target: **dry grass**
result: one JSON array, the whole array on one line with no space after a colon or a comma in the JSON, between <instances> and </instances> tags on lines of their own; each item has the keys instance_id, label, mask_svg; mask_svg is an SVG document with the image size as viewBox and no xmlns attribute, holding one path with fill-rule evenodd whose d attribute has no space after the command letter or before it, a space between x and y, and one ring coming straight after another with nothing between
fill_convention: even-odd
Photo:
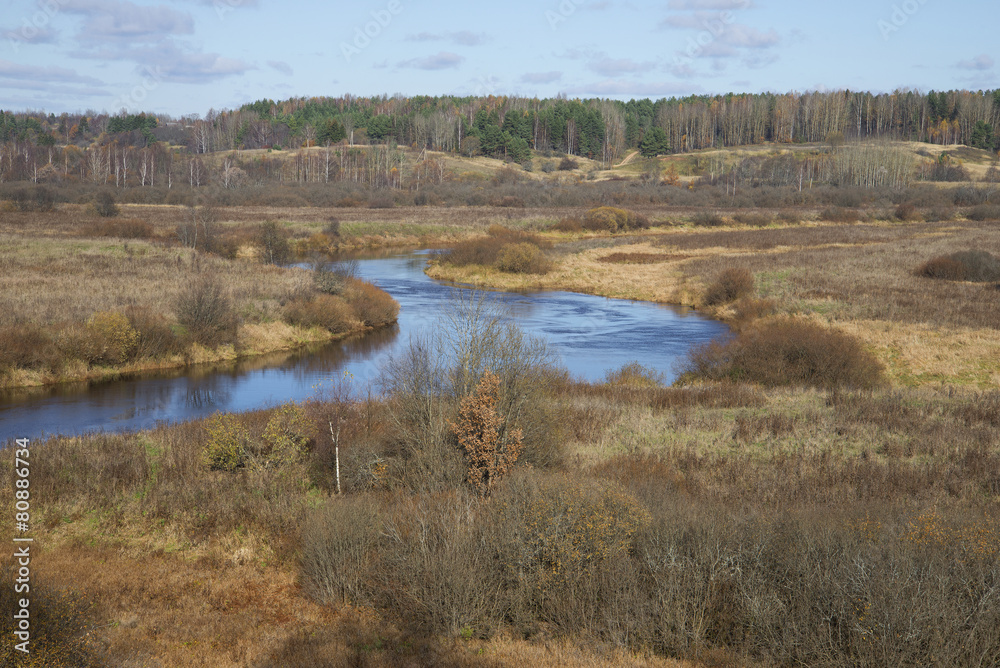
<instances>
[{"instance_id":1,"label":"dry grass","mask_svg":"<svg viewBox=\"0 0 1000 668\"><path fill-rule=\"evenodd\" d=\"M78 219L69 206L47 213L34 212L3 217L0 245L0 338L4 343L0 359L0 385L13 386L113 377L150 368L160 368L288 349L309 341L324 341L351 328L376 327L394 321L398 306L382 292L360 283L345 296L358 307L362 318L347 317L348 328L290 328L281 320L285 303L306 297L312 290L310 278L303 270L282 268L257 261L251 246L260 235L258 225L216 223L213 246L231 255L244 254L248 259L232 260L182 247L174 230L192 214L186 207L140 207L142 219L132 209L113 221ZM139 337L130 354L109 358L97 327L83 327L96 313L106 318L127 317ZM201 298L210 284L215 287L213 304L226 308L204 311L209 302ZM205 219L226 217L200 214Z\"/></svg>"}]
</instances>

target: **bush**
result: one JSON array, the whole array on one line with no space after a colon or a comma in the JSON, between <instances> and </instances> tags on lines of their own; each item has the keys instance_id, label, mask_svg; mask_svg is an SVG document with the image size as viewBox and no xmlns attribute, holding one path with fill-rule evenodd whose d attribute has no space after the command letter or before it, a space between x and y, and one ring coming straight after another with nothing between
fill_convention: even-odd
<instances>
[{"instance_id":1,"label":"bush","mask_svg":"<svg viewBox=\"0 0 1000 668\"><path fill-rule=\"evenodd\" d=\"M716 227L725 225L725 221L721 215L715 212L705 212L697 212L691 219L692 224L699 227Z\"/></svg>"},{"instance_id":2,"label":"bush","mask_svg":"<svg viewBox=\"0 0 1000 668\"><path fill-rule=\"evenodd\" d=\"M741 267L731 267L724 270L717 280L706 290L703 300L706 305L711 306L725 304L752 295L755 288L754 276L749 269Z\"/></svg>"},{"instance_id":3,"label":"bush","mask_svg":"<svg viewBox=\"0 0 1000 668\"><path fill-rule=\"evenodd\" d=\"M809 321L783 318L764 322L741 332L739 336L724 343L716 342L695 349L691 352L685 373L697 378L757 383L766 386L793 386L802 385L830 389L841 387L868 389L883 383L883 369L877 359L853 336Z\"/></svg>"},{"instance_id":4,"label":"bush","mask_svg":"<svg viewBox=\"0 0 1000 668\"><path fill-rule=\"evenodd\" d=\"M146 221L134 219L125 220L108 220L97 223L88 227L87 233L94 236L124 239L146 239L154 237L154 227Z\"/></svg>"},{"instance_id":5,"label":"bush","mask_svg":"<svg viewBox=\"0 0 1000 668\"><path fill-rule=\"evenodd\" d=\"M645 217L625 209L604 206L591 209L587 212L582 223L584 228L595 231L607 231L613 233L636 229L645 229L649 227L649 221Z\"/></svg>"},{"instance_id":6,"label":"bush","mask_svg":"<svg viewBox=\"0 0 1000 668\"><path fill-rule=\"evenodd\" d=\"M29 324L0 327L0 371L20 368L25 369L53 369L60 364L62 355L51 334L39 325L28 323Z\"/></svg>"},{"instance_id":7,"label":"bush","mask_svg":"<svg viewBox=\"0 0 1000 668\"><path fill-rule=\"evenodd\" d=\"M578 161L566 156L559 162L558 166L558 170L563 171L570 171L578 169L579 165Z\"/></svg>"},{"instance_id":8,"label":"bush","mask_svg":"<svg viewBox=\"0 0 1000 668\"><path fill-rule=\"evenodd\" d=\"M210 468L230 472L247 467L256 469L277 468L299 461L310 438L313 434L312 425L302 407L289 402L272 411L262 433L254 434L248 423L248 417L239 414L217 413L208 419L205 425L207 438L203 453L203 459Z\"/></svg>"},{"instance_id":9,"label":"bush","mask_svg":"<svg viewBox=\"0 0 1000 668\"><path fill-rule=\"evenodd\" d=\"M1000 205L990 205L984 204L975 207L966 213L966 217L970 220L977 221L995 221L1000 220Z\"/></svg>"},{"instance_id":10,"label":"bush","mask_svg":"<svg viewBox=\"0 0 1000 668\"><path fill-rule=\"evenodd\" d=\"M174 310L179 322L193 341L212 347L236 342L238 322L236 311L228 292L217 278L209 274L193 277L183 289L175 301Z\"/></svg>"},{"instance_id":11,"label":"bush","mask_svg":"<svg viewBox=\"0 0 1000 668\"><path fill-rule=\"evenodd\" d=\"M573 217L567 217L553 224L550 229L557 231L573 233L581 232L583 229L583 225L580 219Z\"/></svg>"},{"instance_id":12,"label":"bush","mask_svg":"<svg viewBox=\"0 0 1000 668\"><path fill-rule=\"evenodd\" d=\"M105 190L101 190L95 195L93 203L94 209L98 216L106 218L114 217L119 214L119 210L111 193Z\"/></svg>"},{"instance_id":13,"label":"bush","mask_svg":"<svg viewBox=\"0 0 1000 668\"><path fill-rule=\"evenodd\" d=\"M283 311L283 318L291 324L307 328L321 327L335 334L345 333L354 329L357 319L354 310L346 300L339 296L324 294L320 294L307 298L301 298L295 299L286 304Z\"/></svg>"},{"instance_id":14,"label":"bush","mask_svg":"<svg viewBox=\"0 0 1000 668\"><path fill-rule=\"evenodd\" d=\"M919 215L914 204L906 202L903 203L899 204L895 210L894 215L895 219L904 222L919 220Z\"/></svg>"},{"instance_id":15,"label":"bush","mask_svg":"<svg viewBox=\"0 0 1000 668\"><path fill-rule=\"evenodd\" d=\"M383 327L396 322L400 307L398 303L388 293L369 283L354 281L346 295L348 301L358 318L368 327Z\"/></svg>"},{"instance_id":16,"label":"bush","mask_svg":"<svg viewBox=\"0 0 1000 668\"><path fill-rule=\"evenodd\" d=\"M95 345L90 361L98 363L104 363L113 365L120 364L132 357L137 348L139 335L126 316L117 312L96 312L87 320L86 327L88 333Z\"/></svg>"},{"instance_id":17,"label":"bush","mask_svg":"<svg viewBox=\"0 0 1000 668\"><path fill-rule=\"evenodd\" d=\"M137 334L135 350L135 357L151 359L180 352L182 347L175 333L164 316L152 312L149 308L141 306L132 306L126 309L125 314L130 324Z\"/></svg>"},{"instance_id":18,"label":"bush","mask_svg":"<svg viewBox=\"0 0 1000 668\"><path fill-rule=\"evenodd\" d=\"M982 282L1000 281L1000 259L986 251L976 250L969 250L933 258L916 269L915 274L919 276L946 280Z\"/></svg>"},{"instance_id":19,"label":"bush","mask_svg":"<svg viewBox=\"0 0 1000 668\"><path fill-rule=\"evenodd\" d=\"M604 381L607 385L646 388L654 388L661 387L664 383L664 377L662 373L652 368L643 366L637 362L631 362L615 370L609 370L606 374Z\"/></svg>"},{"instance_id":20,"label":"bush","mask_svg":"<svg viewBox=\"0 0 1000 668\"><path fill-rule=\"evenodd\" d=\"M484 266L493 266L497 261L501 250L507 245L512 244L527 243L540 247L544 243L535 235L521 230L509 228L498 225L494 225L490 227L488 236L458 243L447 253L442 256L442 261L455 266L479 265Z\"/></svg>"},{"instance_id":21,"label":"bush","mask_svg":"<svg viewBox=\"0 0 1000 668\"><path fill-rule=\"evenodd\" d=\"M765 227L772 223L772 217L764 213L752 212L741 212L733 215L734 221L742 225L753 227Z\"/></svg>"},{"instance_id":22,"label":"bush","mask_svg":"<svg viewBox=\"0 0 1000 668\"><path fill-rule=\"evenodd\" d=\"M551 270L552 263L548 260L544 254L536 245L526 242L511 244L505 244L498 253L495 265L499 270L508 273L535 274L544 274Z\"/></svg>"},{"instance_id":23,"label":"bush","mask_svg":"<svg viewBox=\"0 0 1000 668\"><path fill-rule=\"evenodd\" d=\"M859 219L859 213L854 209L839 207L831 207L823 211L820 215L820 220L831 222L844 223L856 223Z\"/></svg>"},{"instance_id":24,"label":"bush","mask_svg":"<svg viewBox=\"0 0 1000 668\"><path fill-rule=\"evenodd\" d=\"M280 227L273 221L267 221L260 225L255 236L255 240L261 251L261 260L267 264L272 264L280 266L286 265L290 261L292 253L288 241L288 232Z\"/></svg>"},{"instance_id":25,"label":"bush","mask_svg":"<svg viewBox=\"0 0 1000 668\"><path fill-rule=\"evenodd\" d=\"M313 512L303 527L300 563L306 592L316 600L325 604L364 604L370 602L372 581L370 577L372 565L380 560L377 550L384 527L384 519L376 502L364 497L346 497L329 503Z\"/></svg>"}]
</instances>

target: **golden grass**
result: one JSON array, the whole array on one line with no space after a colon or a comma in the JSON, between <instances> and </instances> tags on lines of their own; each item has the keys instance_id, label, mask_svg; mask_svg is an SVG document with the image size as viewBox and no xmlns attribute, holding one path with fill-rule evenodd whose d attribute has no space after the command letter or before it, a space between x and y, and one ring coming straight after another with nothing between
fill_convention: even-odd
<instances>
[{"instance_id":1,"label":"golden grass","mask_svg":"<svg viewBox=\"0 0 1000 668\"><path fill-rule=\"evenodd\" d=\"M994 285L932 280L914 276L914 269L929 257L970 248L1000 251L990 224L963 221L947 223L840 225L817 224L767 229L725 228L706 230L675 226L634 237L596 238L575 242L558 258L555 270L542 277L511 276L488 268L432 264L426 273L435 278L497 289L531 289L568 290L598 295L694 306L726 322L738 316L732 304L706 309L702 302L706 287L728 267L747 267L756 275L758 295L774 300L778 313L807 315L859 336L887 367L892 382L905 385L952 384L984 388L995 387L1000 379L1000 309L996 309L997 291ZM630 258L663 260L656 262L621 262Z\"/></svg>"}]
</instances>

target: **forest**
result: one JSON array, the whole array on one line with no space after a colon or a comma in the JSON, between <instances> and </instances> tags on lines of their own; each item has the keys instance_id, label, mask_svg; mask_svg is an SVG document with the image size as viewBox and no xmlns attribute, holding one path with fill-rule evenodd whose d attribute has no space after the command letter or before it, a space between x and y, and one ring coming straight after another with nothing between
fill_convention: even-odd
<instances>
[{"instance_id":1,"label":"forest","mask_svg":"<svg viewBox=\"0 0 1000 668\"><path fill-rule=\"evenodd\" d=\"M369 185L399 187L391 168L403 169L397 148L424 149L469 157L484 156L524 164L535 155L556 152L588 158L609 168L637 149L645 156L772 143L787 145L826 142L833 146L854 140L887 139L1000 150L1000 91L932 91L926 94L901 90L886 94L844 91L776 94L737 94L631 101L494 97L299 97L283 101L261 100L234 109L178 118L148 114L64 113L60 115L20 111L0 111L0 181L61 182L78 181L127 187L162 184L171 187L181 172L192 187L204 185L206 168L198 157L209 153L264 149L283 151L336 146L383 146L381 154L357 151L338 154L338 170L351 160L358 175L365 160L386 165L382 178L370 178ZM258 181L280 181L290 178L279 162L265 156L253 158ZM218 177L227 188L247 177L247 165L227 164ZM293 165L294 180L312 180L301 172L310 166ZM328 152L322 170L329 182L332 158Z\"/></svg>"}]
</instances>

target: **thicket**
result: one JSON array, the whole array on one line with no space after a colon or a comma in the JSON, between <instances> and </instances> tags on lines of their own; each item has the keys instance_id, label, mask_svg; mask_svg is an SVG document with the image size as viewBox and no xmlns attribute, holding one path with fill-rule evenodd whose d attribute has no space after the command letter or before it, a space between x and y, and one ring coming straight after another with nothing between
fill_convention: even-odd
<instances>
[{"instance_id":1,"label":"thicket","mask_svg":"<svg viewBox=\"0 0 1000 668\"><path fill-rule=\"evenodd\" d=\"M504 272L512 273L545 274L552 269L553 263L542 250L550 245L532 232L496 225L490 227L488 236L460 242L441 257L441 261L458 267L472 265L492 267Z\"/></svg>"},{"instance_id":2,"label":"thicket","mask_svg":"<svg viewBox=\"0 0 1000 668\"><path fill-rule=\"evenodd\" d=\"M739 335L724 342L712 342L693 351L683 370L688 377L708 380L757 383L766 386L809 386L828 389L841 388L874 388L884 383L882 366L871 352L867 351L859 340L844 332L802 319L780 318L762 321L744 329Z\"/></svg>"},{"instance_id":3,"label":"thicket","mask_svg":"<svg viewBox=\"0 0 1000 668\"><path fill-rule=\"evenodd\" d=\"M987 282L1000 281L1000 259L986 251L978 250L968 250L940 256L930 259L915 270L915 275L931 278L958 281Z\"/></svg>"}]
</instances>

